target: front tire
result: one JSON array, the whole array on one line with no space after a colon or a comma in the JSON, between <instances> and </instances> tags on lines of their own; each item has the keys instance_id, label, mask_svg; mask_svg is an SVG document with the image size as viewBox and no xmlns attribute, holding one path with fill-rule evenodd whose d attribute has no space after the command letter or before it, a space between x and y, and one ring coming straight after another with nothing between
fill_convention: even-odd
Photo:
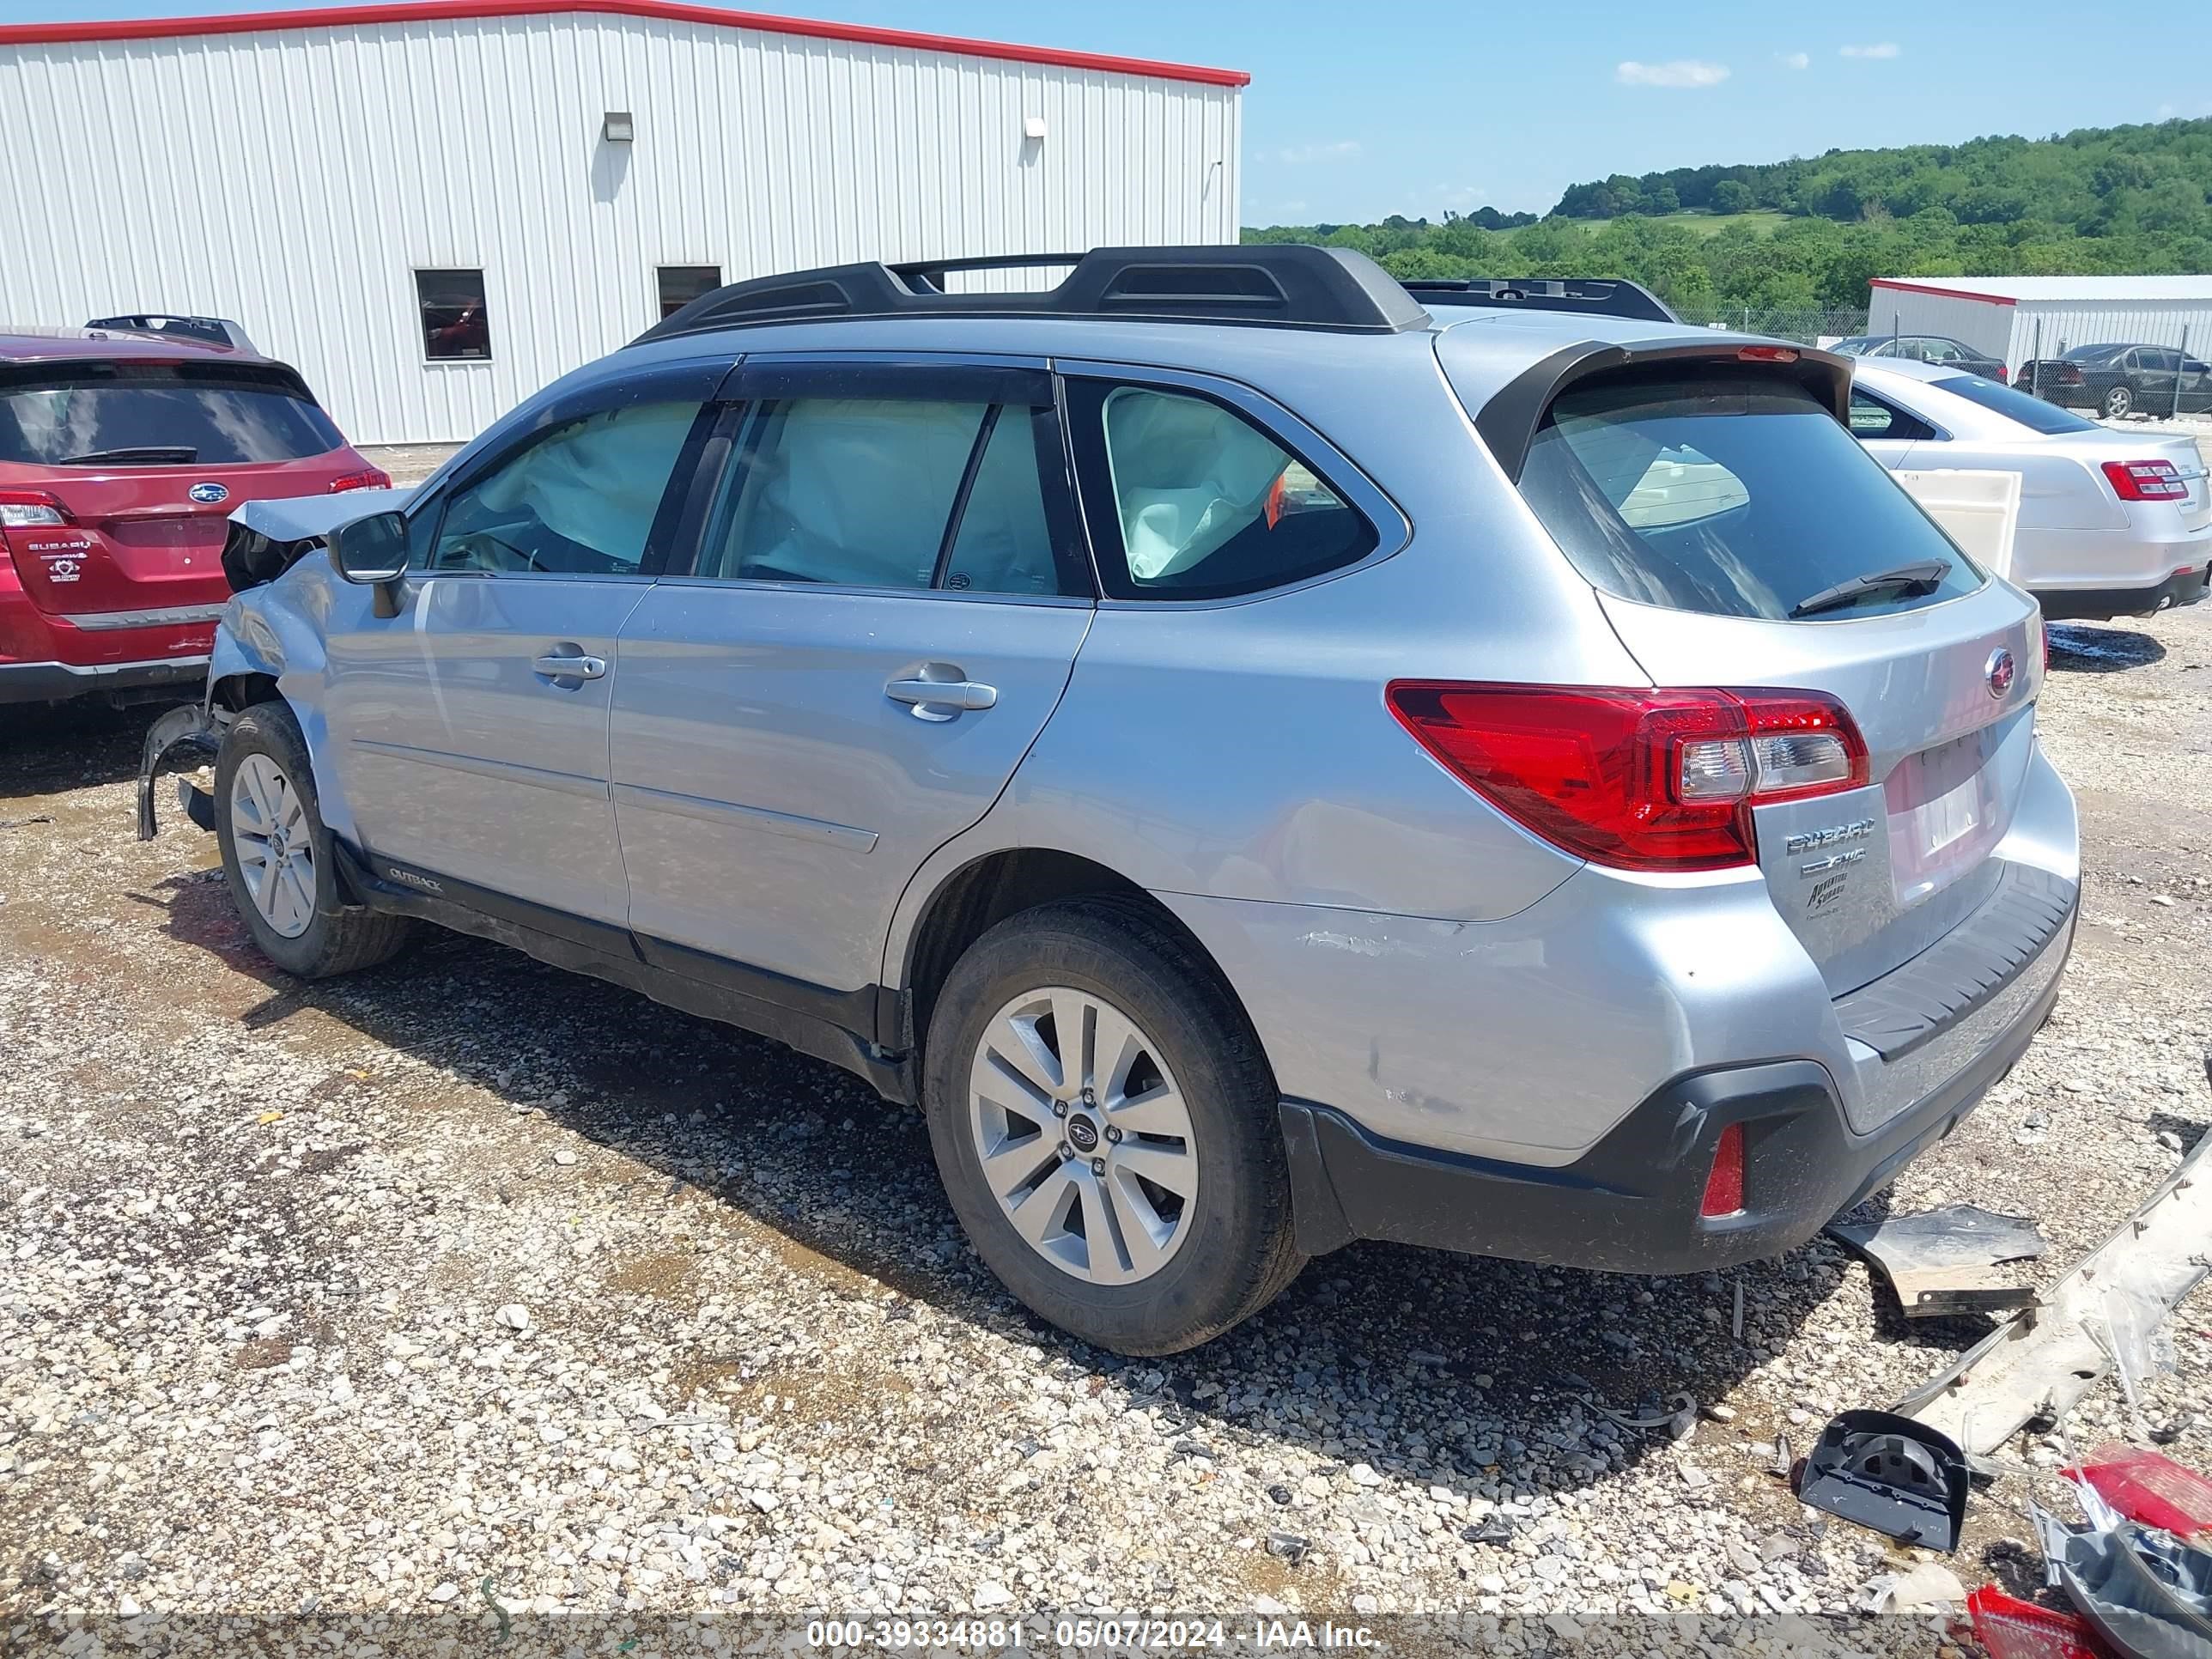
<instances>
[{"instance_id":1,"label":"front tire","mask_svg":"<svg viewBox=\"0 0 2212 1659\"><path fill-rule=\"evenodd\" d=\"M2101 416L2109 419L2124 418L2133 412L2132 389L2122 384L2107 388L2099 404Z\"/></svg>"},{"instance_id":2,"label":"front tire","mask_svg":"<svg viewBox=\"0 0 2212 1659\"><path fill-rule=\"evenodd\" d=\"M330 833L319 816L307 747L289 706L273 702L252 705L232 720L217 754L215 781L216 831L222 861L234 905L258 948L281 969L303 978L319 979L359 970L389 959L404 947L411 935L412 921L344 902Z\"/></svg>"},{"instance_id":3,"label":"front tire","mask_svg":"<svg viewBox=\"0 0 2212 1659\"><path fill-rule=\"evenodd\" d=\"M977 1254L1013 1294L1042 1317L1086 1342L1128 1355L1160 1355L1192 1348L1237 1324L1273 1301L1304 1264L1293 1241L1287 1167L1273 1076L1243 1015L1206 963L1165 923L1133 906L1097 902L1048 905L1011 918L985 933L952 969L929 1021L924 1095L933 1153L951 1202Z\"/></svg>"}]
</instances>

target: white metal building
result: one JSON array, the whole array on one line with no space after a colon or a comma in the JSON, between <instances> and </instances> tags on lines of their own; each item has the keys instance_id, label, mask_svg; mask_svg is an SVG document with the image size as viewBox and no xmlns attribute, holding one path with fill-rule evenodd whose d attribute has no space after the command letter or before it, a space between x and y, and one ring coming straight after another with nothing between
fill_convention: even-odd
<instances>
[{"instance_id":1,"label":"white metal building","mask_svg":"<svg viewBox=\"0 0 2212 1659\"><path fill-rule=\"evenodd\" d=\"M0 211L13 251L0 260L0 323L74 325L102 314L161 311L235 319L264 350L295 363L357 443L463 440L556 375L622 344L682 301L723 280L863 258L918 259L1121 244L1230 243L1239 234L1240 73L638 0L426 0L422 2L211 18L0 26Z\"/></svg>"},{"instance_id":2,"label":"white metal building","mask_svg":"<svg viewBox=\"0 0 2212 1659\"><path fill-rule=\"evenodd\" d=\"M2115 343L2140 343L2187 349L2192 356L2212 356L2212 276L1875 278L1871 283L1869 332L1947 336L2003 361L2009 370L2038 356L2052 358L2074 346Z\"/></svg>"}]
</instances>

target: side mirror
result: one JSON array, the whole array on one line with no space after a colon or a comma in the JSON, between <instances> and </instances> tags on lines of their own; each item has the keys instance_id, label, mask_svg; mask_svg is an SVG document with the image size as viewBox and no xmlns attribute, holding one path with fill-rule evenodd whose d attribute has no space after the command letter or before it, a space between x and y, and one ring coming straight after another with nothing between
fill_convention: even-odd
<instances>
[{"instance_id":1,"label":"side mirror","mask_svg":"<svg viewBox=\"0 0 2212 1659\"><path fill-rule=\"evenodd\" d=\"M347 581L366 585L380 585L398 580L407 570L408 542L406 521L399 513L393 510L350 522L331 531L325 539L331 566Z\"/></svg>"}]
</instances>

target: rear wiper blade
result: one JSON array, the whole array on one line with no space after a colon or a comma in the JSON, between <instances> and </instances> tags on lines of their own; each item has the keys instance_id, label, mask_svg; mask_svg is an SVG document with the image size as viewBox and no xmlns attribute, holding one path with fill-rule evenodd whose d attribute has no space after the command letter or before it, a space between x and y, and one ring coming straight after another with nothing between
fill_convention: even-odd
<instances>
[{"instance_id":1,"label":"rear wiper blade","mask_svg":"<svg viewBox=\"0 0 2212 1659\"><path fill-rule=\"evenodd\" d=\"M62 458L56 465L69 465L112 464L189 464L197 459L197 447L180 446L146 446L112 448L88 452Z\"/></svg>"},{"instance_id":2,"label":"rear wiper blade","mask_svg":"<svg viewBox=\"0 0 2212 1659\"><path fill-rule=\"evenodd\" d=\"M1841 608L1870 594L1887 592L1923 592L1933 591L1950 572L1951 563L1941 559L1930 559L1850 579L1814 592L1793 606L1790 616L1799 617Z\"/></svg>"}]
</instances>

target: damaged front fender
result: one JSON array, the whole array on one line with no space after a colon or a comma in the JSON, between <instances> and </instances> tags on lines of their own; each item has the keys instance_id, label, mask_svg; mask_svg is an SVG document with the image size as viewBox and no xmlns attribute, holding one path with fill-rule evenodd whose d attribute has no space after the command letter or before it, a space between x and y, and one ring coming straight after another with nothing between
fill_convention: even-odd
<instances>
[{"instance_id":1,"label":"damaged front fender","mask_svg":"<svg viewBox=\"0 0 2212 1659\"><path fill-rule=\"evenodd\" d=\"M163 773L195 769L212 760L220 743L220 730L208 708L190 705L173 709L155 720L148 732L143 750L137 790L137 840L154 840L158 830L153 797L155 780ZM195 801L185 802L188 813L204 830L213 830L212 802L188 785L191 795L208 801L204 809Z\"/></svg>"},{"instance_id":2,"label":"damaged front fender","mask_svg":"<svg viewBox=\"0 0 2212 1659\"><path fill-rule=\"evenodd\" d=\"M322 546L331 532L355 521L401 507L416 493L413 487L346 491L337 495L262 500L246 502L230 515L222 565L234 592L241 592L273 580L307 553Z\"/></svg>"}]
</instances>

